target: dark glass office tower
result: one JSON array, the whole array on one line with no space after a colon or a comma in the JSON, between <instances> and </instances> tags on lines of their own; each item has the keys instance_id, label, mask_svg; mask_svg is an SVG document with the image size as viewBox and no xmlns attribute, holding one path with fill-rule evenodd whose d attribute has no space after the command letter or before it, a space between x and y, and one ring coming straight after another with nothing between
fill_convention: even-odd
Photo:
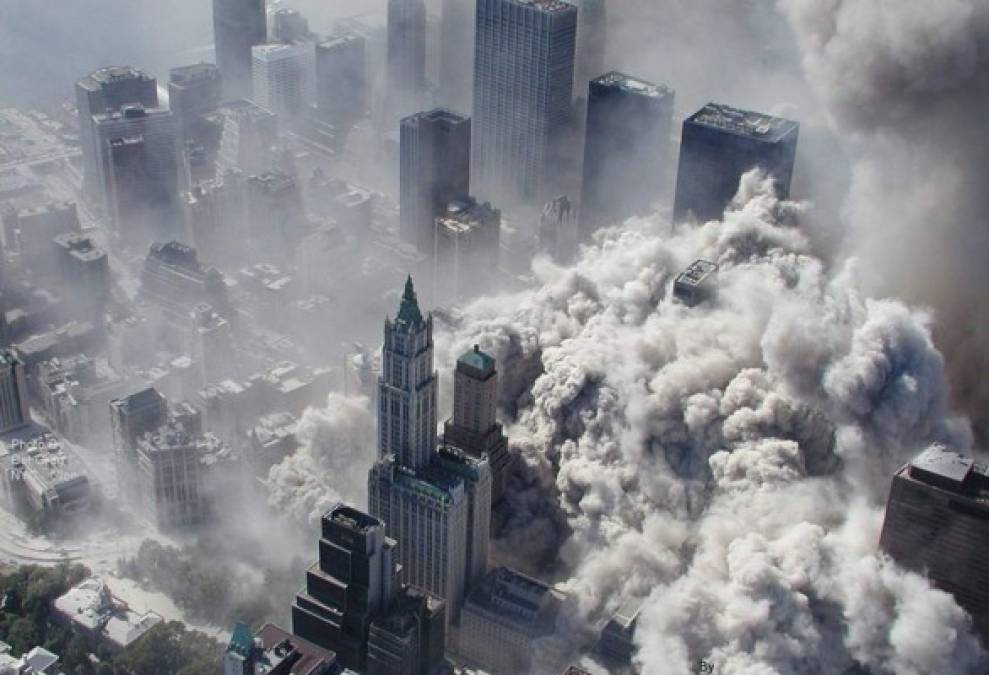
<instances>
[{"instance_id":1,"label":"dark glass office tower","mask_svg":"<svg viewBox=\"0 0 989 675\"><path fill-rule=\"evenodd\" d=\"M448 205L455 200L468 196L470 192L470 165L471 119L445 109L435 109L428 112L418 113L402 120L400 130L400 232L402 240L415 245L423 254L432 255L434 248L435 219L445 214Z\"/></svg>"},{"instance_id":2,"label":"dark glass office tower","mask_svg":"<svg viewBox=\"0 0 989 675\"><path fill-rule=\"evenodd\" d=\"M222 74L226 98L251 97L251 47L265 43L267 36L265 0L213 0L213 19L216 62Z\"/></svg>"},{"instance_id":3,"label":"dark glass office tower","mask_svg":"<svg viewBox=\"0 0 989 675\"><path fill-rule=\"evenodd\" d=\"M442 7L439 76L439 87L442 105L467 113L471 112L473 88L474 36L475 30L476 0L444 0Z\"/></svg>"},{"instance_id":4,"label":"dark glass office tower","mask_svg":"<svg viewBox=\"0 0 989 675\"><path fill-rule=\"evenodd\" d=\"M367 108L367 59L365 38L353 33L343 33L326 38L316 45L316 98L318 112L321 118L341 131L347 130L364 115Z\"/></svg>"},{"instance_id":5,"label":"dark glass office tower","mask_svg":"<svg viewBox=\"0 0 989 675\"><path fill-rule=\"evenodd\" d=\"M670 138L675 94L670 89L617 72L611 72L590 82L587 115L580 214L580 236L585 242L599 227L620 222L633 215L643 213L658 197L668 194Z\"/></svg>"},{"instance_id":6,"label":"dark glass office tower","mask_svg":"<svg viewBox=\"0 0 989 675\"><path fill-rule=\"evenodd\" d=\"M473 168L477 185L474 192L482 198L505 204L518 197L530 203L540 203L555 190L553 180L561 149L555 146L571 118L578 10L574 5L558 0L478 0L476 19L474 103L474 147Z\"/></svg>"},{"instance_id":7,"label":"dark glass office tower","mask_svg":"<svg viewBox=\"0 0 989 675\"><path fill-rule=\"evenodd\" d=\"M714 103L710 103L685 121L683 127L674 208L674 221L693 219L702 222L723 217L724 210L737 192L742 175L754 168L759 167L775 178L778 196L788 199L794 165L799 129L796 122Z\"/></svg>"},{"instance_id":8,"label":"dark glass office tower","mask_svg":"<svg viewBox=\"0 0 989 675\"><path fill-rule=\"evenodd\" d=\"M423 90L426 82L426 10L424 0L389 0L387 14L387 52L388 88L400 96L415 94Z\"/></svg>"},{"instance_id":9,"label":"dark glass office tower","mask_svg":"<svg viewBox=\"0 0 989 675\"><path fill-rule=\"evenodd\" d=\"M149 109L158 106L157 82L154 77L130 66L113 66L100 69L78 81L76 85L76 95L80 129L80 138L83 154L83 193L89 200L100 201L101 172L99 163L100 149L97 145L94 129L93 116L117 111L123 104L139 104Z\"/></svg>"},{"instance_id":10,"label":"dark glass office tower","mask_svg":"<svg viewBox=\"0 0 989 675\"><path fill-rule=\"evenodd\" d=\"M971 615L983 640L989 638L989 559L989 505L986 500L989 490L989 467L957 453L936 447L927 450L896 473L892 480L880 542L882 550L903 566L927 576L934 586L953 595L958 604Z\"/></svg>"}]
</instances>

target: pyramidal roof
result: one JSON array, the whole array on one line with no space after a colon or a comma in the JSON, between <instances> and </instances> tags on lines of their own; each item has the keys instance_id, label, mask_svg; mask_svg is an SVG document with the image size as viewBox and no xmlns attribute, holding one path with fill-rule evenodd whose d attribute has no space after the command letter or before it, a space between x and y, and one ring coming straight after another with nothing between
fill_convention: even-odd
<instances>
[{"instance_id":1,"label":"pyramidal roof","mask_svg":"<svg viewBox=\"0 0 989 675\"><path fill-rule=\"evenodd\" d=\"M419 328L423 323L423 317L419 307L418 302L411 275L407 279L396 322L412 328Z\"/></svg>"}]
</instances>

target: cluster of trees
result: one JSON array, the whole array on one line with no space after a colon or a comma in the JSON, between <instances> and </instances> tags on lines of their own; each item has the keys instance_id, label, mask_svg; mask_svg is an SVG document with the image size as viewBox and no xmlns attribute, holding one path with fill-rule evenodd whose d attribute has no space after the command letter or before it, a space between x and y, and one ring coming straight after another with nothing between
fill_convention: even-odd
<instances>
[{"instance_id":1,"label":"cluster of trees","mask_svg":"<svg viewBox=\"0 0 989 675\"><path fill-rule=\"evenodd\" d=\"M118 573L166 595L193 620L207 622L217 626L232 626L238 621L244 621L253 626L258 626L266 622L281 623L286 619L289 608L287 600L292 598L299 585L298 564L279 571L268 569L262 573L233 570L223 562L223 552L212 550L203 542L181 548L164 545L154 540L144 540L133 557L118 559Z\"/></svg>"},{"instance_id":2,"label":"cluster of trees","mask_svg":"<svg viewBox=\"0 0 989 675\"><path fill-rule=\"evenodd\" d=\"M0 640L9 644L14 654L21 654L38 645L60 656L62 670L69 675L215 675L221 668L222 646L204 633L188 630L179 622L162 623L154 627L140 639L123 651L112 653L103 645L93 646L88 638L73 634L71 630L52 621L51 606L54 600L90 574L82 565L63 565L53 568L26 566L0 571Z\"/></svg>"}]
</instances>

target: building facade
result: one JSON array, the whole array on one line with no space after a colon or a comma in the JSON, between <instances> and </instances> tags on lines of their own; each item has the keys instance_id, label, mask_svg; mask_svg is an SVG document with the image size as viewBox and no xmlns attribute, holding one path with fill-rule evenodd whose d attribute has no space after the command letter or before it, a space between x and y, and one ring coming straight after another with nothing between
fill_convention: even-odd
<instances>
[{"instance_id":1,"label":"building facade","mask_svg":"<svg viewBox=\"0 0 989 675\"><path fill-rule=\"evenodd\" d=\"M437 304L459 303L479 295L490 292L497 281L500 257L501 212L488 203L482 204L471 198L457 200L449 204L444 215L436 218L433 256L434 278L434 299Z\"/></svg>"},{"instance_id":2,"label":"building facade","mask_svg":"<svg viewBox=\"0 0 989 675\"><path fill-rule=\"evenodd\" d=\"M343 33L326 38L316 44L316 99L317 111L321 118L335 127L338 133L344 133L354 124L365 115L368 104L368 68L365 38L353 33Z\"/></svg>"},{"instance_id":3,"label":"building facade","mask_svg":"<svg viewBox=\"0 0 989 675\"><path fill-rule=\"evenodd\" d=\"M30 418L26 400L27 394L23 362L18 355L9 349L0 351L0 433L4 433L24 426L30 423Z\"/></svg>"},{"instance_id":4,"label":"building facade","mask_svg":"<svg viewBox=\"0 0 989 675\"><path fill-rule=\"evenodd\" d=\"M249 96L251 92L251 47L265 42L267 35L265 0L213 0L212 5L216 62L224 79L224 88L227 99Z\"/></svg>"},{"instance_id":5,"label":"building facade","mask_svg":"<svg viewBox=\"0 0 989 675\"><path fill-rule=\"evenodd\" d=\"M670 138L674 108L674 93L668 88L616 72L611 72L590 81L585 139L580 211L579 215L581 239L587 242L595 230L603 226L617 224L634 215L643 215L658 198L666 196L670 190Z\"/></svg>"},{"instance_id":6,"label":"building facade","mask_svg":"<svg viewBox=\"0 0 989 675\"><path fill-rule=\"evenodd\" d=\"M531 202L545 196L552 189L560 138L571 117L578 8L561 0L477 0L474 76L474 106L473 170L477 184L473 192L484 198L503 204L515 199Z\"/></svg>"},{"instance_id":7,"label":"building facade","mask_svg":"<svg viewBox=\"0 0 989 675\"><path fill-rule=\"evenodd\" d=\"M450 202L468 197L470 190L471 119L445 109L436 109L407 117L400 122L400 233L402 240L417 247L422 254L431 255L434 249L434 231L436 218L443 216Z\"/></svg>"},{"instance_id":8,"label":"building facade","mask_svg":"<svg viewBox=\"0 0 989 675\"><path fill-rule=\"evenodd\" d=\"M750 170L759 168L773 178L777 194L781 199L788 199L794 166L800 124L793 121L714 103L710 103L683 122L673 216L675 222L691 219L700 222L721 219L726 208L737 193L741 177Z\"/></svg>"},{"instance_id":9,"label":"building facade","mask_svg":"<svg viewBox=\"0 0 989 675\"><path fill-rule=\"evenodd\" d=\"M444 106L470 114L473 101L473 73L476 0L443 0L440 33L439 95Z\"/></svg>"},{"instance_id":10,"label":"building facade","mask_svg":"<svg viewBox=\"0 0 989 675\"><path fill-rule=\"evenodd\" d=\"M251 51L252 62L253 102L277 115L283 121L290 122L301 119L314 99L316 45L310 41L300 41L294 43L264 44L253 47Z\"/></svg>"},{"instance_id":11,"label":"building facade","mask_svg":"<svg viewBox=\"0 0 989 675\"><path fill-rule=\"evenodd\" d=\"M424 0L388 0L387 11L387 85L390 91L401 97L418 94L426 86L426 9Z\"/></svg>"}]
</instances>

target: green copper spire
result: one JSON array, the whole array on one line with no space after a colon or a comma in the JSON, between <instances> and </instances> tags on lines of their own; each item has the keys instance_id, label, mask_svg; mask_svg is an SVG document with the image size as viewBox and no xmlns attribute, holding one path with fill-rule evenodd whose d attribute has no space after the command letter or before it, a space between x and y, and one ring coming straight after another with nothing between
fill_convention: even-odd
<instances>
[{"instance_id":1,"label":"green copper spire","mask_svg":"<svg viewBox=\"0 0 989 675\"><path fill-rule=\"evenodd\" d=\"M397 322L412 327L418 327L422 325L423 319L418 303L411 275L409 275L406 283L404 292L397 317Z\"/></svg>"}]
</instances>

